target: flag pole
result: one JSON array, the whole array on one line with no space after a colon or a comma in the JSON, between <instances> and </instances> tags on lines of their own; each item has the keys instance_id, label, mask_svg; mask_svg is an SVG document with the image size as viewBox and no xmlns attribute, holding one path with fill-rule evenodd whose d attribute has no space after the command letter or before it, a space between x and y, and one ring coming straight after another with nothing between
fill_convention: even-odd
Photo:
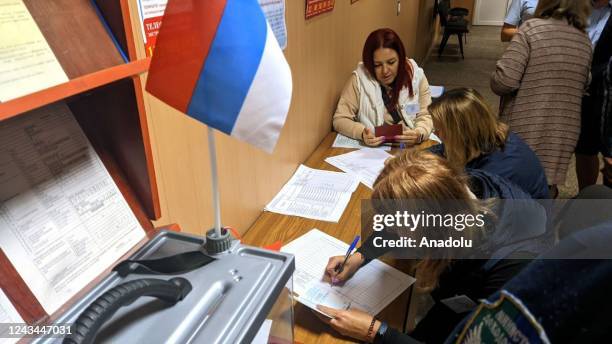
<instances>
[{"instance_id":1,"label":"flag pole","mask_svg":"<svg viewBox=\"0 0 612 344\"><path fill-rule=\"evenodd\" d=\"M212 186L213 202L214 214L215 226L214 228L216 237L221 239L221 228L220 205L218 183L217 164L215 143L213 127L207 126L208 135L209 151L211 167Z\"/></svg>"}]
</instances>

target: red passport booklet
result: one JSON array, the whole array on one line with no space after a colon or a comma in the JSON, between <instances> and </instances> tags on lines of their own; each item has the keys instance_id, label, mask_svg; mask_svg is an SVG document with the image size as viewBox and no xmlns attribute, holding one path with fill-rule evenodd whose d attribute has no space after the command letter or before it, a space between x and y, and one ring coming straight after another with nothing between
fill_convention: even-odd
<instances>
[{"instance_id":1,"label":"red passport booklet","mask_svg":"<svg viewBox=\"0 0 612 344\"><path fill-rule=\"evenodd\" d=\"M385 142L395 142L395 136L402 135L403 131L402 124L400 123L401 124L388 125L384 125L377 127L375 127L375 136L377 137L384 136L385 138Z\"/></svg>"}]
</instances>

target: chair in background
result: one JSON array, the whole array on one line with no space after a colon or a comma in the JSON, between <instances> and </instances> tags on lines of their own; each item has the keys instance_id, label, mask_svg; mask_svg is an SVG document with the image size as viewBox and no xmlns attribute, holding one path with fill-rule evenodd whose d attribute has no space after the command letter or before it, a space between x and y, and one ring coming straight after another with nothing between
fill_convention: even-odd
<instances>
[{"instance_id":1,"label":"chair in background","mask_svg":"<svg viewBox=\"0 0 612 344\"><path fill-rule=\"evenodd\" d=\"M438 5L438 13L440 17L441 26L444 28L443 37L439 49L438 55L441 56L450 36L456 34L458 38L462 58L464 58L463 38L469 31L468 27L469 21L465 18L469 12L466 8L450 8L450 0L441 0Z\"/></svg>"}]
</instances>

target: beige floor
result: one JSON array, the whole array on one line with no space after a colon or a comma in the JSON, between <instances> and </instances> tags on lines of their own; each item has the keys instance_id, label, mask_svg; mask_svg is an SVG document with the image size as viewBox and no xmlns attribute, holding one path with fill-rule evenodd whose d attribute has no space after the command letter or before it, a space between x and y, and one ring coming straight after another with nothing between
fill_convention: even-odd
<instances>
[{"instance_id":1,"label":"beige floor","mask_svg":"<svg viewBox=\"0 0 612 344\"><path fill-rule=\"evenodd\" d=\"M486 26L473 26L467 38L467 43L464 47L465 60L460 55L458 42L456 36L450 38L442 56L438 58L438 44L434 49L431 55L424 65L424 70L431 85L442 85L449 89L460 87L472 87L482 94L497 112L499 102L499 98L490 90L489 81L490 74L494 71L496 62L506 48L507 43L502 43L499 38L500 27ZM565 185L560 186L560 198L570 198L577 194L578 190L574 164L574 158L572 158Z\"/></svg>"}]
</instances>

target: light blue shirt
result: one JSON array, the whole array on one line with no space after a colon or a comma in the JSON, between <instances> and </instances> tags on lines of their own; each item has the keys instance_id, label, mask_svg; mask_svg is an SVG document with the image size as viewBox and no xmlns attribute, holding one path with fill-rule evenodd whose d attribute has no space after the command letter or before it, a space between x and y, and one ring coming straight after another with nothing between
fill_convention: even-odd
<instances>
[{"instance_id":1,"label":"light blue shirt","mask_svg":"<svg viewBox=\"0 0 612 344\"><path fill-rule=\"evenodd\" d=\"M589 24L586 30L592 43L593 47L595 47L607 22L611 12L612 4L612 0L611 0L608 5L598 9L593 8L592 12L589 18Z\"/></svg>"},{"instance_id":2,"label":"light blue shirt","mask_svg":"<svg viewBox=\"0 0 612 344\"><path fill-rule=\"evenodd\" d=\"M514 26L518 27L525 21L533 17L536 8L539 0L512 0L511 4L506 17L504 23Z\"/></svg>"}]
</instances>

